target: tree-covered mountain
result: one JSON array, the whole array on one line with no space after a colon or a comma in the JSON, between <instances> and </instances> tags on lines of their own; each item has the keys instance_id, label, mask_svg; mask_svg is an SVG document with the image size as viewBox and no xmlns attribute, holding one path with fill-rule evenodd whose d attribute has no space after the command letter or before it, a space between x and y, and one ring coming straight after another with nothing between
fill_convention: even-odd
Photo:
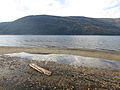
<instances>
[{"instance_id":1,"label":"tree-covered mountain","mask_svg":"<svg viewBox=\"0 0 120 90\"><path fill-rule=\"evenodd\" d=\"M104 18L92 18L76 16L62 17L57 16L41 15L36 15L34 16L27 16L19 19L12 22L8 22L0 23L0 34L4 34L21 35L120 35L120 19Z\"/></svg>"}]
</instances>

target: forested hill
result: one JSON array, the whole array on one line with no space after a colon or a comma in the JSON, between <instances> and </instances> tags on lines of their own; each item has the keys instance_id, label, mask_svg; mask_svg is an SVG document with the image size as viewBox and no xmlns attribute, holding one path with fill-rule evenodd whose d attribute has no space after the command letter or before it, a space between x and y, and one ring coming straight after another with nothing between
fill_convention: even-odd
<instances>
[{"instance_id":1,"label":"forested hill","mask_svg":"<svg viewBox=\"0 0 120 90\"><path fill-rule=\"evenodd\" d=\"M8 22L0 23L0 34L4 35L8 34L6 35L120 35L120 20L119 18L113 19L115 18L91 18L78 16L62 17L57 16L41 15L36 15L32 16L27 16L19 19L12 22Z\"/></svg>"}]
</instances>

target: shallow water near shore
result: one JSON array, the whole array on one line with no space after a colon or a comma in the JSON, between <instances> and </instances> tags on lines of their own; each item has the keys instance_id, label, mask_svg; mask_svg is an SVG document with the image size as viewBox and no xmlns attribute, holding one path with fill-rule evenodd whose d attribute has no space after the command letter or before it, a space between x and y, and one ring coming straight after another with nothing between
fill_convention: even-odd
<instances>
[{"instance_id":1,"label":"shallow water near shore","mask_svg":"<svg viewBox=\"0 0 120 90\"><path fill-rule=\"evenodd\" d=\"M17 53L3 54L6 55L11 56L15 56L23 58L32 59L32 60L45 61L47 64L49 61L58 63L59 64L65 64L77 66L93 67L96 68L108 69L115 70L120 70L120 63L119 61L115 61L103 59L97 58L86 57L74 55L62 54L34 54L22 52L21 53Z\"/></svg>"}]
</instances>

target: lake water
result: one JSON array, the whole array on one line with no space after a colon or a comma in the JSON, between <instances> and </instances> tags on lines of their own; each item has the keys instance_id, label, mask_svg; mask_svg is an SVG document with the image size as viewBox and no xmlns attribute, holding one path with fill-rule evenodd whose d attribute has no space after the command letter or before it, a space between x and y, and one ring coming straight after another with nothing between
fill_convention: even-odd
<instances>
[{"instance_id":1,"label":"lake water","mask_svg":"<svg viewBox=\"0 0 120 90\"><path fill-rule=\"evenodd\" d=\"M30 46L47 47L62 47L77 48L81 48L96 49L100 49L113 50L120 51L120 36L89 36L85 35L82 36L78 35L80 36L66 35L0 35L0 46Z\"/></svg>"}]
</instances>

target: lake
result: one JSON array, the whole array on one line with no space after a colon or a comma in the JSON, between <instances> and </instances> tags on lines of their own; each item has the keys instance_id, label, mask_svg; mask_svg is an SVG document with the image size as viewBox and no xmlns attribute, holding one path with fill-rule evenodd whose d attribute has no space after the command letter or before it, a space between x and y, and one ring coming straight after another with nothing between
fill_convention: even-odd
<instances>
[{"instance_id":1,"label":"lake","mask_svg":"<svg viewBox=\"0 0 120 90\"><path fill-rule=\"evenodd\" d=\"M0 35L0 46L29 46L46 47L62 47L77 48L81 48L96 49L100 49L111 50L120 51L120 36L94 36L90 35L92 36L84 35Z\"/></svg>"}]
</instances>

